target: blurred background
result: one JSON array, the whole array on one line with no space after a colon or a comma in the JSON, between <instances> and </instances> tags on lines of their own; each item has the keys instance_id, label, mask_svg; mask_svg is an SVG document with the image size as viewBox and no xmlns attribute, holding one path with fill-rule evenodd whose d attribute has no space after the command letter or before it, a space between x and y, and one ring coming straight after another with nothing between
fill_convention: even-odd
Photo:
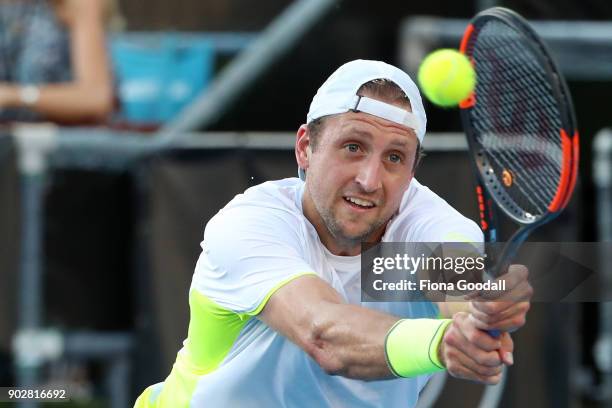
<instances>
[{"instance_id":1,"label":"blurred background","mask_svg":"<svg viewBox=\"0 0 612 408\"><path fill-rule=\"evenodd\" d=\"M74 11L74 19L63 19L55 1L0 1L0 8L24 3L54 22L69 59L54 62L73 77L37 77L32 80L0 71L2 84L15 83L20 106L5 107L0 138L0 386L69 386L73 401L60 406L99 407L128 407L147 385L164 380L185 337L188 323L188 290L205 223L234 196L255 183L296 175L293 138L319 85L341 64L355 58L378 59L400 66L413 76L423 56L437 47L456 47L469 19L478 11L495 5L511 8L528 19L549 45L567 79L574 101L581 137L580 177L574 199L561 217L535 234L532 241L612 241L612 117L608 100L612 90L612 3L608 0L405 1L327 0L172 0L110 0L101 23L112 99L99 113L65 118L40 108L48 94L44 82L64 84L84 78L75 63L78 17L89 18L87 10ZM534 304L527 327L516 334L516 362L501 396L500 407L612 407L612 313L610 303ZM427 157L416 176L467 216L478 219L472 181L458 109L444 110L426 103L428 116ZM481 386L448 379L434 406L477 407L485 389ZM6 33L15 17L10 12L2 13L1 58L9 68L18 60L6 38L25 38L30 18L10 37ZM601 254L602 292L612 293L611 254ZM28 120L33 126L13 125ZM102 73L98 83L109 82Z\"/></svg>"}]
</instances>

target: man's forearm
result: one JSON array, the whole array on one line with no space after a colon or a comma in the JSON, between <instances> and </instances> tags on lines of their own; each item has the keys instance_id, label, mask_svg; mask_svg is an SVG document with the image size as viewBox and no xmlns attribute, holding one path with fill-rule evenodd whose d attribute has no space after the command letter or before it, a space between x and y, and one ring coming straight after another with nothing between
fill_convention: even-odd
<instances>
[{"instance_id":1,"label":"man's forearm","mask_svg":"<svg viewBox=\"0 0 612 408\"><path fill-rule=\"evenodd\" d=\"M440 322L435 319L425 319L407 320L391 336L390 331L400 319L393 315L355 305L344 303L336 291L319 278L310 276L296 279L278 290L271 298L259 317L269 326L285 336L304 350L329 374L368 380L376 380L390 378L397 376L426 374L428 372L417 369L413 372L406 369L406 363L429 360L431 341ZM387 362L389 353L392 358L398 356L397 370L392 371L393 362ZM429 320L433 323L430 328L422 326L424 320ZM420 343L415 343L415 339L427 339ZM393 341L388 343L389 336ZM387 350L387 345L393 349Z\"/></svg>"},{"instance_id":2,"label":"man's forearm","mask_svg":"<svg viewBox=\"0 0 612 408\"><path fill-rule=\"evenodd\" d=\"M399 319L393 316L358 306L346 304L330 304L325 310L314 322L314 327L310 334L310 338L304 342L304 348L329 374L361 379L377 379L394 378L385 359L385 336L391 328Z\"/></svg>"},{"instance_id":3,"label":"man's forearm","mask_svg":"<svg viewBox=\"0 0 612 408\"><path fill-rule=\"evenodd\" d=\"M345 304L334 304L328 306L318 325L319 329L313 332L315 338L310 341L311 348L306 350L330 373L358 379L381 379L397 377L410 377L431 373L444 368L438 360L438 346L449 320L429 319L405 319L399 320L393 316L358 306Z\"/></svg>"}]
</instances>

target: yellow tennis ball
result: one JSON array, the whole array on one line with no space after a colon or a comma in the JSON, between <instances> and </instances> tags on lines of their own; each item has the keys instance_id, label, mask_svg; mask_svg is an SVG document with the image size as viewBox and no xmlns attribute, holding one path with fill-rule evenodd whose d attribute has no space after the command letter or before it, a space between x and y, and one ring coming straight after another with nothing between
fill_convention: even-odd
<instances>
[{"instance_id":1,"label":"yellow tennis ball","mask_svg":"<svg viewBox=\"0 0 612 408\"><path fill-rule=\"evenodd\" d=\"M428 99L435 104L444 107L450 107L458 105L461 101L468 97L475 87L476 79L474 70L468 58L457 50L451 49L440 49L429 54L421 63L418 73L418 80L423 92Z\"/></svg>"}]
</instances>

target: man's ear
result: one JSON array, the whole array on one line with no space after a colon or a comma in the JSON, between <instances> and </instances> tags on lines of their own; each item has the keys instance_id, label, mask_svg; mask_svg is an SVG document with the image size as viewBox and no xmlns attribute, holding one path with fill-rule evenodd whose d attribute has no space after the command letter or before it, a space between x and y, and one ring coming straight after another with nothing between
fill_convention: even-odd
<instances>
[{"instance_id":1,"label":"man's ear","mask_svg":"<svg viewBox=\"0 0 612 408\"><path fill-rule=\"evenodd\" d=\"M296 136L295 151L296 159L299 169L307 170L309 166L309 160L311 156L310 135L306 124L302 124L298 130Z\"/></svg>"}]
</instances>

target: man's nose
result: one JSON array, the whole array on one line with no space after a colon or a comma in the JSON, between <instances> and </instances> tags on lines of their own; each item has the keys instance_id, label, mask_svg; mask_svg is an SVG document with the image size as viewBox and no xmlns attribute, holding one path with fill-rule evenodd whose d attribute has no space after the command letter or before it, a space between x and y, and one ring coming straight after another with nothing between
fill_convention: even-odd
<instances>
[{"instance_id":1,"label":"man's nose","mask_svg":"<svg viewBox=\"0 0 612 408\"><path fill-rule=\"evenodd\" d=\"M382 172L383 170L381 161L374 157L370 157L365 161L360 164L360 166L356 181L364 191L369 193L374 192L382 187Z\"/></svg>"}]
</instances>

